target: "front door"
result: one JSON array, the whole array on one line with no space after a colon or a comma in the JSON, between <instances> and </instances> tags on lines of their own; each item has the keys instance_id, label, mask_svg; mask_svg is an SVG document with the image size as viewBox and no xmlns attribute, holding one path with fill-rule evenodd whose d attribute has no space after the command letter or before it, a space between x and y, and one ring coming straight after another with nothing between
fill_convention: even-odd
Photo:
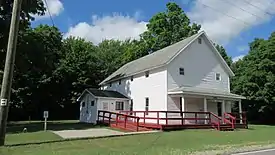
<instances>
[{"instance_id":1,"label":"front door","mask_svg":"<svg viewBox=\"0 0 275 155\"><path fill-rule=\"evenodd\" d=\"M220 116L222 116L222 103L221 102L217 102L217 112L218 116L222 117Z\"/></svg>"},{"instance_id":2,"label":"front door","mask_svg":"<svg viewBox=\"0 0 275 155\"><path fill-rule=\"evenodd\" d=\"M87 95L87 121L85 122L92 123L96 123L97 117L97 104L95 100L91 95Z\"/></svg>"}]
</instances>

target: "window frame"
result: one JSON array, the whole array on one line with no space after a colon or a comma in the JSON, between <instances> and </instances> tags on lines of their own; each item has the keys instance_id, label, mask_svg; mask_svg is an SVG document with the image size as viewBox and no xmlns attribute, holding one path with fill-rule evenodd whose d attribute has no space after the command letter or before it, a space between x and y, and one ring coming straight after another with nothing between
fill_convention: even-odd
<instances>
[{"instance_id":1,"label":"window frame","mask_svg":"<svg viewBox=\"0 0 275 155\"><path fill-rule=\"evenodd\" d=\"M94 106L95 102L93 99L90 104L90 106Z\"/></svg>"},{"instance_id":2,"label":"window frame","mask_svg":"<svg viewBox=\"0 0 275 155\"><path fill-rule=\"evenodd\" d=\"M219 73L215 73L215 80L217 81L221 81L221 74ZM216 78L219 77L219 79ZM217 76L218 75L220 76Z\"/></svg>"},{"instance_id":3,"label":"window frame","mask_svg":"<svg viewBox=\"0 0 275 155\"><path fill-rule=\"evenodd\" d=\"M145 100L145 115L149 115L149 111L148 113L149 109L149 97L146 97Z\"/></svg>"},{"instance_id":4,"label":"window frame","mask_svg":"<svg viewBox=\"0 0 275 155\"><path fill-rule=\"evenodd\" d=\"M115 110L124 110L124 102L122 101L116 101L115 104Z\"/></svg>"},{"instance_id":5,"label":"window frame","mask_svg":"<svg viewBox=\"0 0 275 155\"><path fill-rule=\"evenodd\" d=\"M202 38L198 38L198 43L201 44L202 44Z\"/></svg>"},{"instance_id":6,"label":"window frame","mask_svg":"<svg viewBox=\"0 0 275 155\"><path fill-rule=\"evenodd\" d=\"M180 75L185 75L185 71L183 67L180 67L179 69L179 73ZM182 73L183 71L183 74Z\"/></svg>"}]
</instances>

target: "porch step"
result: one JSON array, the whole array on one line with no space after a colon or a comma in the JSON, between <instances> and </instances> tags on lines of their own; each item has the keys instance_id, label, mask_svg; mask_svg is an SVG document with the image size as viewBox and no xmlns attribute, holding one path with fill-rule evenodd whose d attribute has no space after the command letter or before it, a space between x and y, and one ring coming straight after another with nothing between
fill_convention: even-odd
<instances>
[{"instance_id":1,"label":"porch step","mask_svg":"<svg viewBox=\"0 0 275 155\"><path fill-rule=\"evenodd\" d=\"M231 128L233 127L229 124L221 124L220 127L220 131L234 131L234 128Z\"/></svg>"}]
</instances>

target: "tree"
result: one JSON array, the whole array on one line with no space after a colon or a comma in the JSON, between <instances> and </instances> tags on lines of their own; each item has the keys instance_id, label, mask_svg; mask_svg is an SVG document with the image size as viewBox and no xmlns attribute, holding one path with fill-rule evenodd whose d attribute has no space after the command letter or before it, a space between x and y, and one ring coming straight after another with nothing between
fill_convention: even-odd
<instances>
[{"instance_id":1,"label":"tree","mask_svg":"<svg viewBox=\"0 0 275 155\"><path fill-rule=\"evenodd\" d=\"M36 28L29 28L24 31L19 33L18 44L18 51L16 57L14 74L11 109L11 119L14 109L22 109L22 115L26 115L28 113L31 115L41 115L42 110L46 107L50 107L52 103L55 104L54 99L50 96L54 94L50 91L55 90L55 87L51 87L55 81L53 78L53 72L58 65L57 63L60 57L60 52L62 45L62 36L57 28L45 25L41 25Z\"/></svg>"},{"instance_id":2,"label":"tree","mask_svg":"<svg viewBox=\"0 0 275 155\"><path fill-rule=\"evenodd\" d=\"M152 17L147 25L148 30L144 32L141 36L141 37L145 44L144 44L147 49L146 53L147 52L150 52L158 50L175 43L187 37L191 36L195 34L200 30L201 26L194 23L191 26L190 21L190 20L186 15L182 9L175 3L171 2L170 2L166 4L167 10L163 12L158 13Z\"/></svg>"},{"instance_id":3,"label":"tree","mask_svg":"<svg viewBox=\"0 0 275 155\"><path fill-rule=\"evenodd\" d=\"M225 48L223 46L216 44L214 44L214 45L223 58L225 60L229 67L231 67L231 66L233 62L231 57L227 55Z\"/></svg>"},{"instance_id":4,"label":"tree","mask_svg":"<svg viewBox=\"0 0 275 155\"><path fill-rule=\"evenodd\" d=\"M7 43L8 39L9 31L10 24L12 12L13 0L2 0L2 4L1 5L2 9L0 13L0 43L1 41L0 50L0 58L1 56L1 59L4 54L7 47ZM44 15L45 11L45 8L42 0L28 0L22 2L20 24L20 31L22 31L29 27L30 25L30 21L34 20L34 15ZM0 62L0 63L4 63L2 62ZM1 69L1 64L0 67Z\"/></svg>"},{"instance_id":5,"label":"tree","mask_svg":"<svg viewBox=\"0 0 275 155\"><path fill-rule=\"evenodd\" d=\"M261 39L255 39L250 45L250 50L247 56L246 56L241 60L237 62L234 66L234 71L236 75L233 79L232 86L234 92L246 96L247 98L244 105L248 112L249 119L254 121L258 121L269 123L275 123L273 117L275 110L275 48L275 31L267 40Z\"/></svg>"}]
</instances>

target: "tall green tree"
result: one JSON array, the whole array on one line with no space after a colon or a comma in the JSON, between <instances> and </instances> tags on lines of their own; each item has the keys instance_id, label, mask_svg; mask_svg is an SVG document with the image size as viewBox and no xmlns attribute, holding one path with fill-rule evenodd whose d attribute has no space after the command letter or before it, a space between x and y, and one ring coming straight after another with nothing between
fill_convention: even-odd
<instances>
[{"instance_id":1,"label":"tall green tree","mask_svg":"<svg viewBox=\"0 0 275 155\"><path fill-rule=\"evenodd\" d=\"M55 69L58 65L57 63L60 57L60 52L62 45L62 36L57 28L45 25L41 25L34 29L30 28L26 29L24 32L20 32L18 40L18 51L16 57L14 75L12 89L13 89L12 94L11 112L13 112L14 108L21 109L25 113L29 113L30 115L34 115L42 111L44 107L50 106L55 103L53 98L50 96L55 95L50 91L55 89L55 87L51 87L52 83L54 83L53 77L53 73Z\"/></svg>"},{"instance_id":2,"label":"tall green tree","mask_svg":"<svg viewBox=\"0 0 275 155\"><path fill-rule=\"evenodd\" d=\"M247 56L246 56L241 60L237 62L234 66L234 70L236 75L233 80L232 84L233 92L241 94L247 97L247 99L244 104L249 113L250 120L265 122L270 123L275 123L273 117L275 110L275 48L275 33L273 32L267 40L261 39L255 39L250 45L250 50Z\"/></svg>"},{"instance_id":3,"label":"tall green tree","mask_svg":"<svg viewBox=\"0 0 275 155\"><path fill-rule=\"evenodd\" d=\"M230 67L231 67L233 62L231 57L227 55L225 48L223 46L216 44L214 44L216 48L221 55L228 65Z\"/></svg>"},{"instance_id":4,"label":"tall green tree","mask_svg":"<svg viewBox=\"0 0 275 155\"><path fill-rule=\"evenodd\" d=\"M166 4L166 10L167 11L158 13L152 17L147 25L148 30L144 32L141 36L142 40L144 41L147 48L147 52L155 51L175 43L187 37L191 36L195 34L200 30L201 26L194 23L192 24L191 25L190 20L180 6L173 2L170 2Z\"/></svg>"}]
</instances>

